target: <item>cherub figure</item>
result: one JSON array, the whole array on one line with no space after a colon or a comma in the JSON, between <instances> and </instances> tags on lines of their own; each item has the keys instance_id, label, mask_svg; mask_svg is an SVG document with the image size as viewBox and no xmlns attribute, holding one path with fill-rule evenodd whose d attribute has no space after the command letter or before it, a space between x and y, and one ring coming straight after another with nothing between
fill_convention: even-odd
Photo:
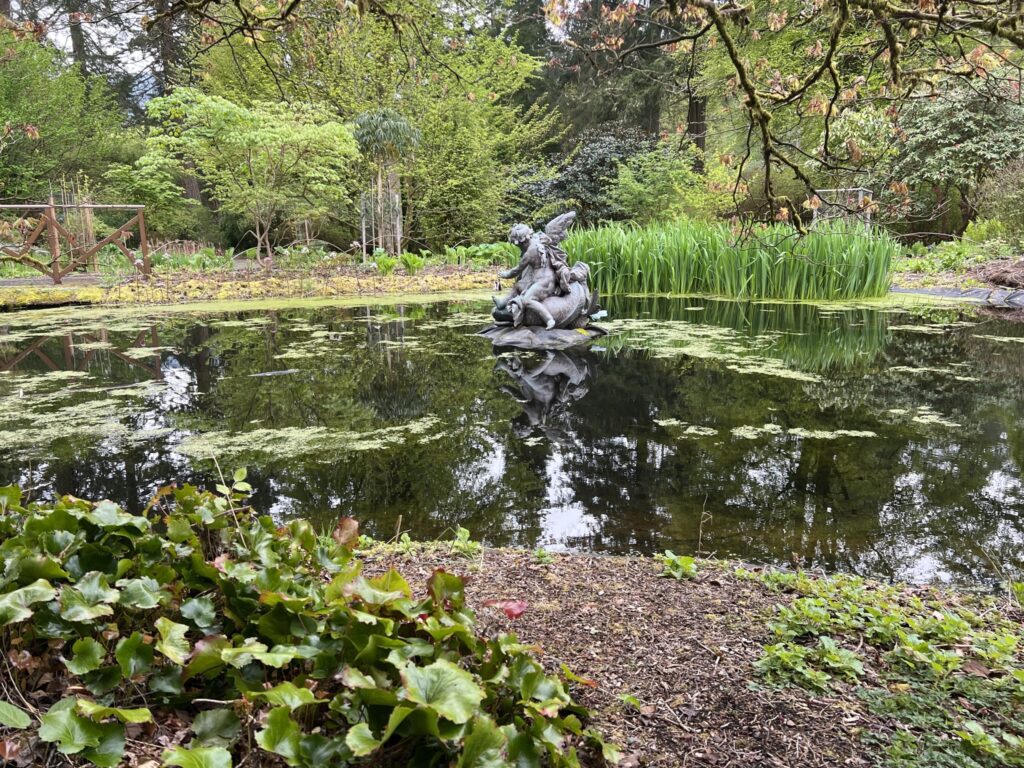
<instances>
[{"instance_id":1,"label":"cherub figure","mask_svg":"<svg viewBox=\"0 0 1024 768\"><path fill-rule=\"evenodd\" d=\"M567 254L557 246L565 238L569 225L575 220L576 212L569 212L551 221L542 233L536 233L525 224L517 224L510 230L509 241L521 248L521 260L516 266L498 274L502 279L519 278L509 295L500 300L495 300L496 309L495 316L509 316L514 326L521 326L526 311L530 310L538 315L550 330L557 323L542 302L549 297L568 293L572 281L579 278L569 269Z\"/></svg>"}]
</instances>

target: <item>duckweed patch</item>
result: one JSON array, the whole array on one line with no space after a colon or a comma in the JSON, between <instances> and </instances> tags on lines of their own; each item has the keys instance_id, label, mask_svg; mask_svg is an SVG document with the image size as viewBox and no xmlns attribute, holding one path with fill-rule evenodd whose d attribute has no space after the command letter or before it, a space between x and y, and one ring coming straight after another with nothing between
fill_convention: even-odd
<instances>
[{"instance_id":1,"label":"duckweed patch","mask_svg":"<svg viewBox=\"0 0 1024 768\"><path fill-rule=\"evenodd\" d=\"M317 455L325 461L333 460L338 453L380 450L418 438L438 426L441 421L432 415L404 424L361 432L318 427L287 427L272 429L257 429L240 432L212 431L185 437L175 448L179 453L197 459L207 459L256 455L277 460Z\"/></svg>"}]
</instances>

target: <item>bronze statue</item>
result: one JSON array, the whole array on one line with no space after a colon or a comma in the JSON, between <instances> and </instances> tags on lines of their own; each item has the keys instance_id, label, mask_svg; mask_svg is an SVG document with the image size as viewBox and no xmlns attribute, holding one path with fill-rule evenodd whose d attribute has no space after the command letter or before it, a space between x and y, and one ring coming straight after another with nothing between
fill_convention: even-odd
<instances>
[{"instance_id":1,"label":"bronze statue","mask_svg":"<svg viewBox=\"0 0 1024 768\"><path fill-rule=\"evenodd\" d=\"M558 329L586 329L592 316L597 312L597 297L588 286L589 266L581 262L569 267L567 253L559 247L577 213L571 211L552 220L542 232L535 232L525 224L514 224L509 234L509 241L519 247L521 254L519 264L498 274L501 279L517 278L508 296L494 299L495 308L491 314L498 324L481 332L493 339L495 344L533 348L564 348L577 345L604 333L598 328L569 336L557 333Z\"/></svg>"}]
</instances>

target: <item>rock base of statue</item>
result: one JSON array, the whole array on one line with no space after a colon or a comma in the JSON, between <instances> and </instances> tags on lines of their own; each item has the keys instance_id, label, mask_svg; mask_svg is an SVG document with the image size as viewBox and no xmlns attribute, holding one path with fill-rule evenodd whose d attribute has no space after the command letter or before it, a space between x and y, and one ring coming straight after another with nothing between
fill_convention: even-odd
<instances>
[{"instance_id":1,"label":"rock base of statue","mask_svg":"<svg viewBox=\"0 0 1024 768\"><path fill-rule=\"evenodd\" d=\"M508 347L529 350L563 350L585 345L607 334L605 330L595 326L571 329L548 329L542 326L529 326L493 325L480 331L478 335L490 338L495 347Z\"/></svg>"}]
</instances>

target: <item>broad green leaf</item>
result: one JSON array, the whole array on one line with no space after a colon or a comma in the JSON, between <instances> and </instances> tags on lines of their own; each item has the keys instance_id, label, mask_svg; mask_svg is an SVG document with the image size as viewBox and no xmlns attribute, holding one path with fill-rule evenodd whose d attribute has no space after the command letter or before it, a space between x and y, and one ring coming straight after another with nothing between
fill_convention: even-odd
<instances>
[{"instance_id":1,"label":"broad green leaf","mask_svg":"<svg viewBox=\"0 0 1024 768\"><path fill-rule=\"evenodd\" d=\"M187 625L176 623L164 617L160 617L155 621L155 626L160 636L160 640L156 644L156 649L170 660L176 664L184 666L190 651L190 646L186 636L188 629Z\"/></svg>"},{"instance_id":2,"label":"broad green leaf","mask_svg":"<svg viewBox=\"0 0 1024 768\"><path fill-rule=\"evenodd\" d=\"M237 483L245 481L247 476L247 472L246 468L242 467L235 470L233 474L233 479L235 483Z\"/></svg>"},{"instance_id":3,"label":"broad green leaf","mask_svg":"<svg viewBox=\"0 0 1024 768\"><path fill-rule=\"evenodd\" d=\"M78 639L72 646L73 656L71 660L64 660L65 665L73 674L82 675L95 670L101 666L106 655L106 649L92 637Z\"/></svg>"},{"instance_id":4,"label":"broad green leaf","mask_svg":"<svg viewBox=\"0 0 1024 768\"><path fill-rule=\"evenodd\" d=\"M45 579L39 579L31 584L8 593L0 595L0 626L23 621L31 617L34 613L28 606L41 602L52 600L57 592Z\"/></svg>"},{"instance_id":5,"label":"broad green leaf","mask_svg":"<svg viewBox=\"0 0 1024 768\"><path fill-rule=\"evenodd\" d=\"M122 579L116 582L116 586L121 589L120 603L128 607L143 610L155 609L166 602L170 595L167 591L161 588L160 583L150 577L129 579Z\"/></svg>"},{"instance_id":6,"label":"broad green leaf","mask_svg":"<svg viewBox=\"0 0 1024 768\"><path fill-rule=\"evenodd\" d=\"M120 723L107 723L98 726L101 732L99 744L95 747L85 749L81 752L81 756L101 768L113 768L121 764L124 755L125 741L125 727Z\"/></svg>"},{"instance_id":7,"label":"broad green leaf","mask_svg":"<svg viewBox=\"0 0 1024 768\"><path fill-rule=\"evenodd\" d=\"M31 723L31 718L29 714L19 707L5 701L0 701L0 726L3 726L16 729L24 729L29 727Z\"/></svg>"},{"instance_id":8,"label":"broad green leaf","mask_svg":"<svg viewBox=\"0 0 1024 768\"><path fill-rule=\"evenodd\" d=\"M154 659L154 650L152 645L146 643L143 635L136 631L129 636L119 640L115 650L115 656L125 677L130 678L146 673L151 667Z\"/></svg>"},{"instance_id":9,"label":"broad green leaf","mask_svg":"<svg viewBox=\"0 0 1024 768\"><path fill-rule=\"evenodd\" d=\"M265 644L254 640L248 640L242 646L225 648L220 652L221 661L237 668L243 667L251 663L254 659L254 654L267 652L268 648Z\"/></svg>"},{"instance_id":10,"label":"broad green leaf","mask_svg":"<svg viewBox=\"0 0 1024 768\"><path fill-rule=\"evenodd\" d=\"M504 759L502 753L507 740L505 735L490 718L483 716L478 716L473 720L472 729L463 742L462 752L457 763L457 768L505 768L508 764Z\"/></svg>"},{"instance_id":11,"label":"broad green leaf","mask_svg":"<svg viewBox=\"0 0 1024 768\"><path fill-rule=\"evenodd\" d=\"M425 667L407 666L402 673L403 686L407 699L432 709L443 717L457 724L466 723L475 713L484 697L484 692L476 683L471 674L446 660L439 660Z\"/></svg>"},{"instance_id":12,"label":"broad green leaf","mask_svg":"<svg viewBox=\"0 0 1024 768\"><path fill-rule=\"evenodd\" d=\"M21 505L22 493L20 488L14 485L9 485L0 487L0 511L5 512Z\"/></svg>"},{"instance_id":13,"label":"broad green leaf","mask_svg":"<svg viewBox=\"0 0 1024 768\"><path fill-rule=\"evenodd\" d=\"M247 697L263 699L276 706L284 706L293 711L301 706L317 702L326 704L326 700L317 700L310 689L296 686L290 682L285 682L266 690L246 693Z\"/></svg>"},{"instance_id":14,"label":"broad green leaf","mask_svg":"<svg viewBox=\"0 0 1024 768\"><path fill-rule=\"evenodd\" d=\"M258 661L268 666L276 668L281 668L299 656L291 647L283 646L276 646L272 649L268 650L266 645L257 641L249 640L242 646L224 649L221 654L222 661L238 668L244 667L253 661Z\"/></svg>"},{"instance_id":15,"label":"broad green leaf","mask_svg":"<svg viewBox=\"0 0 1024 768\"><path fill-rule=\"evenodd\" d=\"M100 501L92 510L83 516L88 521L100 527L107 528L131 526L140 531L146 531L149 527L149 522L145 518L134 516L123 511L115 504L109 501Z\"/></svg>"},{"instance_id":16,"label":"broad green leaf","mask_svg":"<svg viewBox=\"0 0 1024 768\"><path fill-rule=\"evenodd\" d=\"M345 737L346 744L351 750L356 757L363 757L371 754L381 745L381 741L373 736L373 734L367 723L362 722L349 729Z\"/></svg>"},{"instance_id":17,"label":"broad green leaf","mask_svg":"<svg viewBox=\"0 0 1024 768\"><path fill-rule=\"evenodd\" d=\"M231 709L217 709L200 712L194 719L191 726L196 742L202 745L228 747L237 739L241 726L238 716Z\"/></svg>"},{"instance_id":18,"label":"broad green leaf","mask_svg":"<svg viewBox=\"0 0 1024 768\"><path fill-rule=\"evenodd\" d=\"M298 725L291 719L288 708L280 707L271 710L267 718L266 727L255 735L258 745L265 750L281 756L288 765L294 766L299 764L299 749L300 733Z\"/></svg>"},{"instance_id":19,"label":"broad green leaf","mask_svg":"<svg viewBox=\"0 0 1024 768\"><path fill-rule=\"evenodd\" d=\"M124 709L104 706L90 700L78 699L76 707L79 713L95 721L100 721L109 717L113 717L124 723L145 723L153 720L150 710L145 708Z\"/></svg>"},{"instance_id":20,"label":"broad green leaf","mask_svg":"<svg viewBox=\"0 0 1024 768\"><path fill-rule=\"evenodd\" d=\"M186 681L198 675L203 675L223 666L222 652L230 648L230 641L222 635L204 637L196 643L194 651L190 660L184 671L183 678Z\"/></svg>"},{"instance_id":21,"label":"broad green leaf","mask_svg":"<svg viewBox=\"0 0 1024 768\"><path fill-rule=\"evenodd\" d=\"M188 540L193 536L191 524L186 518L179 516L173 516L168 520L167 527L167 536L172 542L180 543Z\"/></svg>"},{"instance_id":22,"label":"broad green leaf","mask_svg":"<svg viewBox=\"0 0 1024 768\"><path fill-rule=\"evenodd\" d=\"M65 584L61 589L59 601L61 617L68 621L84 623L90 623L99 617L113 615L113 609L102 602L88 600L77 588Z\"/></svg>"},{"instance_id":23,"label":"broad green leaf","mask_svg":"<svg viewBox=\"0 0 1024 768\"><path fill-rule=\"evenodd\" d=\"M182 603L180 612L183 617L193 622L197 627L204 628L209 627L215 624L217 620L216 610L213 601L208 598L192 598Z\"/></svg>"},{"instance_id":24,"label":"broad green leaf","mask_svg":"<svg viewBox=\"0 0 1024 768\"><path fill-rule=\"evenodd\" d=\"M72 697L61 700L40 718L39 738L46 742L56 743L59 751L65 754L76 754L89 747L98 747L105 731L97 724L79 715L74 709L76 700Z\"/></svg>"},{"instance_id":25,"label":"broad green leaf","mask_svg":"<svg viewBox=\"0 0 1024 768\"><path fill-rule=\"evenodd\" d=\"M232 768L232 759L229 751L221 747L198 747L189 749L182 747L176 747L163 753L163 766L176 766L180 768Z\"/></svg>"},{"instance_id":26,"label":"broad green leaf","mask_svg":"<svg viewBox=\"0 0 1024 768\"><path fill-rule=\"evenodd\" d=\"M367 723L362 722L350 729L346 735L346 743L356 756L367 756L377 749L389 739L401 723L415 711L412 707L404 706L397 706L392 712L387 725L379 738L374 737Z\"/></svg>"},{"instance_id":27,"label":"broad green leaf","mask_svg":"<svg viewBox=\"0 0 1024 768\"><path fill-rule=\"evenodd\" d=\"M103 603L116 603L120 595L119 591L109 585L107 576L99 571L90 571L76 582L75 587L89 604Z\"/></svg>"},{"instance_id":28,"label":"broad green leaf","mask_svg":"<svg viewBox=\"0 0 1024 768\"><path fill-rule=\"evenodd\" d=\"M118 686L123 681L123 675L118 665L105 666L86 674L82 678L86 688L95 696L102 696L108 693Z\"/></svg>"}]
</instances>

